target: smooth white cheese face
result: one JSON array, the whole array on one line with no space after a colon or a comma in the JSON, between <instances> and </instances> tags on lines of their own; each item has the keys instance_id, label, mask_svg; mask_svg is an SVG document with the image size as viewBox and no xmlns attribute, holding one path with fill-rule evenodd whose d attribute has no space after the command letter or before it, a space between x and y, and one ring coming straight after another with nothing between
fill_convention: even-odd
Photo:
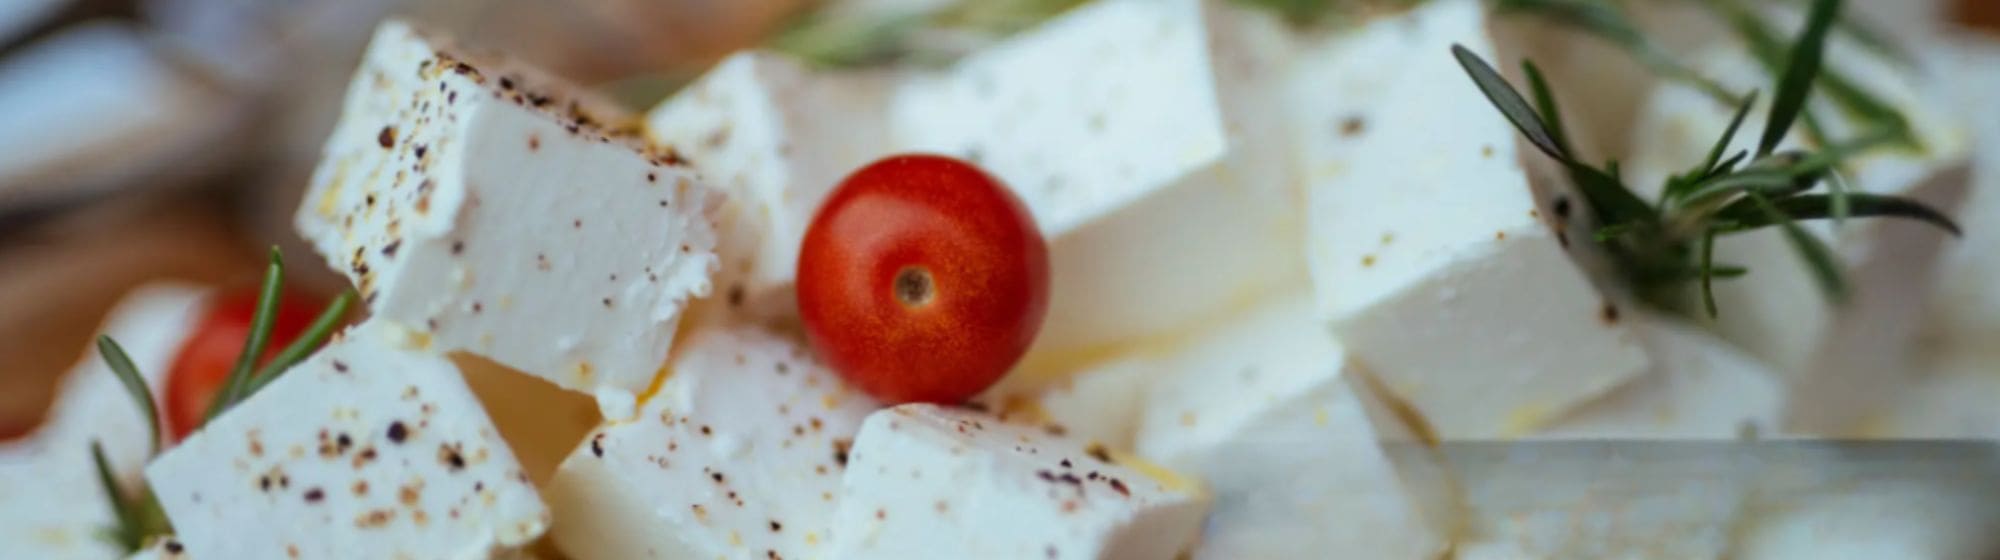
<instances>
[{"instance_id":1,"label":"smooth white cheese face","mask_svg":"<svg viewBox=\"0 0 2000 560\"><path fill-rule=\"evenodd\" d=\"M1111 0L1087 4L966 58L942 74L915 78L900 87L890 107L891 140L897 150L935 152L967 159L999 177L1023 200L1051 245L1052 283L1049 312L1034 353L1061 353L1166 332L1303 275L1297 259L1301 221L1282 131L1284 115L1275 99L1285 51L1281 25L1265 13L1228 8L1195 0Z\"/></svg>"},{"instance_id":2,"label":"smooth white cheese face","mask_svg":"<svg viewBox=\"0 0 2000 560\"><path fill-rule=\"evenodd\" d=\"M870 414L855 441L842 484L832 559L949 557L984 558L1170 559L1194 542L1208 501L1199 485L1136 459L1115 456L1075 438L1049 435L1037 428L1006 423L987 413L910 403Z\"/></svg>"},{"instance_id":3,"label":"smooth white cheese face","mask_svg":"<svg viewBox=\"0 0 2000 560\"><path fill-rule=\"evenodd\" d=\"M802 346L757 329L703 329L685 340L659 389L644 402L636 418L604 424L592 433L559 468L548 491L558 522L552 536L563 552L579 560L664 558L804 558L824 556L833 535L847 527L831 523L851 445L862 419L878 405L812 361Z\"/></svg>"},{"instance_id":4,"label":"smooth white cheese face","mask_svg":"<svg viewBox=\"0 0 2000 560\"><path fill-rule=\"evenodd\" d=\"M885 113L891 78L886 74L813 72L781 53L750 50L730 56L692 84L650 111L646 122L648 138L688 160L706 183L730 195L716 217L722 266L716 280L717 297L706 300L757 316L769 316L790 309L800 242L821 201L841 179L869 162L889 154Z\"/></svg>"},{"instance_id":5,"label":"smooth white cheese face","mask_svg":"<svg viewBox=\"0 0 2000 560\"><path fill-rule=\"evenodd\" d=\"M349 331L152 462L145 475L189 554L199 558L479 558L533 541L549 526L550 516L531 481L448 359L411 347L379 317Z\"/></svg>"},{"instance_id":6,"label":"smooth white cheese face","mask_svg":"<svg viewBox=\"0 0 2000 560\"><path fill-rule=\"evenodd\" d=\"M1947 349L1929 351L1912 383L1890 398L1890 405L1864 427L1861 435L1870 437L1908 439L2000 439L2000 407L1993 404L2000 401L2000 353L1987 349Z\"/></svg>"},{"instance_id":7,"label":"smooth white cheese face","mask_svg":"<svg viewBox=\"0 0 2000 560\"><path fill-rule=\"evenodd\" d=\"M1829 221L1807 222L1807 229L1828 242L1844 265L1851 296L1845 307L1829 305L1804 262L1777 227L1719 239L1714 260L1749 267L1749 275L1714 283L1719 316L1716 330L1786 375L1792 404L1786 418L1787 428L1816 433L1842 433L1906 377L1906 356L1931 292L1942 249L1953 242L1943 231L1908 219L1859 219L1836 232ZM1965 188L1969 130L1957 119L1932 109L1945 103L1935 84L1914 76L1835 34L1827 55L1828 68L1863 86L1906 117L1927 149L1923 154L1885 149L1850 161L1848 183L1856 191L1915 197L1951 215L1959 215ZM1668 84L1653 92L1632 132L1634 154L1626 167L1628 183L1645 197L1655 196L1666 178L1703 161L1735 111L1688 87ZM1754 149L1762 133L1774 80L1747 52L1734 46L1704 48L1686 59L1694 70L1738 91L1766 90L1758 108L1752 111L1730 150ZM1822 94L1811 104L1835 139L1857 136L1856 124ZM1805 138L1801 125L1779 149L1795 148Z\"/></svg>"},{"instance_id":8,"label":"smooth white cheese face","mask_svg":"<svg viewBox=\"0 0 2000 560\"><path fill-rule=\"evenodd\" d=\"M1547 224L1579 213L1582 202L1562 194L1536 195L1550 185L1533 185L1518 158L1538 158L1476 88L1450 54L1450 45L1462 44L1494 61L1483 8L1476 0L1442 0L1350 30L1314 37L1299 55L1290 92L1308 190L1309 237L1307 254L1318 308L1353 355L1426 416L1444 438L1518 437L1637 375L1648 365L1644 352L1611 303L1565 253L1565 245L1589 241L1556 234Z\"/></svg>"},{"instance_id":9,"label":"smooth white cheese face","mask_svg":"<svg viewBox=\"0 0 2000 560\"><path fill-rule=\"evenodd\" d=\"M1313 557L1331 550L1366 558L1431 558L1449 550L1459 508L1455 484L1434 450L1422 443L1422 430L1397 415L1314 315L1305 293L1276 299L1207 332L1178 354L1151 362L1150 393L1138 431L1137 453L1206 481L1216 498L1194 557L1199 559Z\"/></svg>"},{"instance_id":10,"label":"smooth white cheese face","mask_svg":"<svg viewBox=\"0 0 2000 560\"><path fill-rule=\"evenodd\" d=\"M1161 373L1155 361L1143 355L1126 355L1111 362L1093 365L1079 371L1058 372L1057 378L1041 384L1028 383L1023 386L999 385L974 399L975 405L992 411L1003 420L1042 427L1045 431L1103 445L1116 450L1132 449L1139 419L1148 396L1148 387ZM1025 377L1037 376L1040 372L1021 374Z\"/></svg>"},{"instance_id":11,"label":"smooth white cheese face","mask_svg":"<svg viewBox=\"0 0 2000 560\"><path fill-rule=\"evenodd\" d=\"M90 448L91 440L102 441L110 467L124 488L136 488L150 451L149 432L141 411L92 345L83 351L83 360L64 376L45 423L34 432L0 446L0 558L97 559L117 557L118 548L98 537L99 530L111 526L114 518L94 469ZM127 295L108 315L99 332L118 341L151 387L158 393L183 343L206 311L205 291L189 285L156 284L142 287Z\"/></svg>"},{"instance_id":12,"label":"smooth white cheese face","mask_svg":"<svg viewBox=\"0 0 2000 560\"><path fill-rule=\"evenodd\" d=\"M667 352L688 300L708 293L716 238L707 214L720 199L684 168L662 163L645 152L624 115L531 68L505 61L477 62L448 43L391 20L379 29L350 88L341 121L330 138L295 221L328 262L355 282L373 315L409 325L439 351L466 350L618 406L645 389Z\"/></svg>"},{"instance_id":13,"label":"smooth white cheese face","mask_svg":"<svg viewBox=\"0 0 2000 560\"><path fill-rule=\"evenodd\" d=\"M1986 36L1968 35L1956 38L1939 57L1956 95L1955 116L1973 129L1975 137L1971 189L1964 204L1955 216L1966 230L1966 237L1947 244L1940 288L1930 299L1936 328L1945 339L1975 345L2000 338L2000 293L1991 288L2000 284L2000 106L1992 102L2000 96L2000 74L1990 70L2000 64L2000 41Z\"/></svg>"},{"instance_id":14,"label":"smooth white cheese face","mask_svg":"<svg viewBox=\"0 0 2000 560\"><path fill-rule=\"evenodd\" d=\"M1652 367L1640 378L1570 412L1538 435L1554 439L1690 439L1716 441L1781 433L1786 394L1782 375L1709 332L1676 318L1644 312L1634 312L1632 322L1652 358Z\"/></svg>"}]
</instances>

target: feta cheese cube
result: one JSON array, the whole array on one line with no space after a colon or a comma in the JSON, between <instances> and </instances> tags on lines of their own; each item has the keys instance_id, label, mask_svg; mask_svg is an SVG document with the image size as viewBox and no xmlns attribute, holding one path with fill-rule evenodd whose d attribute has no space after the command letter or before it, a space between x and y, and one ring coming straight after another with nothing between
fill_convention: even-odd
<instances>
[{"instance_id":1,"label":"feta cheese cube","mask_svg":"<svg viewBox=\"0 0 2000 560\"><path fill-rule=\"evenodd\" d=\"M928 557L940 554L976 558L1078 558L1123 559L1171 558L1194 542L1207 502L1205 492L1193 482L1136 459L1119 457L1075 439L1049 435L1035 428L1005 423L992 416L968 410L912 403L878 411L868 417L855 441L843 481L831 559Z\"/></svg>"},{"instance_id":2,"label":"feta cheese cube","mask_svg":"<svg viewBox=\"0 0 2000 560\"><path fill-rule=\"evenodd\" d=\"M1848 430L1906 375L1908 353L1934 285L1935 272L1950 235L1912 219L1857 219L1836 230L1830 220L1805 223L1807 230L1827 241L1844 265L1851 296L1843 307L1830 304L1815 282L1810 268L1777 227L1724 237L1716 243L1715 262L1749 266L1748 276L1714 282L1715 298L1721 312L1715 329L1785 375L1790 405L1785 421L1790 430L1836 434ZM1966 164L1969 136L1964 124L1929 108L1938 106L1936 88L1848 40L1834 40L1828 45L1827 65L1902 113L1923 144L1922 153L1884 149L1849 160L1847 180L1855 191L1913 197L1955 215L1966 190ZM1653 197L1668 177L1704 160L1735 111L1686 86L1668 84L1653 93L1632 133L1634 154L1627 167L1630 185ZM1750 54L1734 44L1703 49L1688 58L1694 70L1736 90L1769 89L1774 80ZM1811 105L1833 138L1848 139L1862 133L1857 122L1822 94ZM1755 148L1760 133L1739 133L1730 151ZM1765 122L1769 95L1746 122ZM1802 126L1779 149L1801 146Z\"/></svg>"},{"instance_id":3,"label":"feta cheese cube","mask_svg":"<svg viewBox=\"0 0 2000 560\"><path fill-rule=\"evenodd\" d=\"M1598 438L1613 439L1682 438L1720 440L1782 432L1785 392L1782 375L1707 331L1670 317L1638 312L1631 320L1652 359L1652 367L1644 376L1570 412L1538 435L1550 438Z\"/></svg>"},{"instance_id":4,"label":"feta cheese cube","mask_svg":"<svg viewBox=\"0 0 2000 560\"><path fill-rule=\"evenodd\" d=\"M1967 236L1948 245L1939 290L1931 297L1931 310L1937 314L1935 326L1943 339L1975 345L2000 338L2000 293L1991 288L2000 282L2000 109L1991 100L2000 97L2000 74L1989 70L2000 64L2000 39L1967 36L1959 39L1946 50L1944 63L1957 94L1956 115L1974 129L1973 182L1963 207L1955 214Z\"/></svg>"},{"instance_id":5,"label":"feta cheese cube","mask_svg":"<svg viewBox=\"0 0 2000 560\"><path fill-rule=\"evenodd\" d=\"M840 180L863 165L889 154L885 118L889 76L871 73L844 74L812 72L780 53L752 51L730 56L698 80L647 114L648 136L686 158L707 183L730 195L717 216L721 268L716 280L722 297L708 299L757 316L770 316L791 308L794 276L800 243L820 203Z\"/></svg>"},{"instance_id":6,"label":"feta cheese cube","mask_svg":"<svg viewBox=\"0 0 2000 560\"><path fill-rule=\"evenodd\" d=\"M1993 405L2000 400L2000 354L1988 350L1944 349L1929 356L1919 376L1890 401L1890 405L1864 427L1862 435L1879 438L2000 440L2000 408Z\"/></svg>"},{"instance_id":7,"label":"feta cheese cube","mask_svg":"<svg viewBox=\"0 0 2000 560\"><path fill-rule=\"evenodd\" d=\"M1543 194L1551 182L1531 180L1519 157L1542 157L1522 143L1449 55L1450 45L1460 43L1491 60L1493 48L1484 28L1488 15L1477 0L1440 0L1351 29L1313 38L1298 57L1292 102L1306 177L1309 234L1307 254L1319 312L1330 321L1350 353L1426 417L1445 439L1520 436L1637 375L1648 365L1645 353L1620 317L1620 309L1600 293L1564 249L1575 241L1543 221L1564 222L1583 203L1564 194Z\"/></svg>"},{"instance_id":8,"label":"feta cheese cube","mask_svg":"<svg viewBox=\"0 0 2000 560\"><path fill-rule=\"evenodd\" d=\"M323 256L356 284L373 315L408 325L438 350L466 350L613 404L628 403L645 389L666 355L688 299L706 294L716 262L710 214L719 196L695 182L692 172L650 158L636 136L636 120L537 71L505 60L477 62L452 44L391 20L380 27L349 90L343 117L329 140L295 222Z\"/></svg>"},{"instance_id":9,"label":"feta cheese cube","mask_svg":"<svg viewBox=\"0 0 2000 560\"><path fill-rule=\"evenodd\" d=\"M71 559L98 559L115 557L119 552L114 545L98 537L99 530L113 525L114 517L94 468L90 447L92 440L102 442L110 468L124 488L136 487L150 450L148 427L139 408L93 346L84 352L84 360L61 378L61 386L44 424L32 433L0 445L0 558ZM150 386L159 389L183 343L205 312L204 291L190 286L156 283L131 292L110 312L100 332L117 340Z\"/></svg>"},{"instance_id":10,"label":"feta cheese cube","mask_svg":"<svg viewBox=\"0 0 2000 560\"><path fill-rule=\"evenodd\" d=\"M637 417L600 426L559 468L548 491L559 522L552 535L559 548L578 560L660 558L816 557L843 526L831 523L851 442L864 417L877 405L810 360L801 346L756 329L707 329L695 332L681 346L657 392L646 399Z\"/></svg>"},{"instance_id":11,"label":"feta cheese cube","mask_svg":"<svg viewBox=\"0 0 2000 560\"><path fill-rule=\"evenodd\" d=\"M1025 203L1050 243L1052 279L1049 313L1034 352L1063 354L1170 331L1304 275L1297 258L1302 227L1283 138L1284 115L1275 100L1284 54L1281 25L1266 14L1192 0L1109 0L1083 5L1022 34L970 56L940 75L917 77L897 89L889 114L892 143L900 150L948 153L975 162L1004 181Z\"/></svg>"},{"instance_id":12,"label":"feta cheese cube","mask_svg":"<svg viewBox=\"0 0 2000 560\"><path fill-rule=\"evenodd\" d=\"M1039 377L1038 383L1000 384L974 400L978 405L994 411L1003 420L1039 426L1052 434L1063 435L1121 450L1132 449L1137 426L1147 395L1147 388L1159 373L1153 361L1142 356L1128 356L1112 362L1090 366L1080 371L1024 372L1013 374L1016 378Z\"/></svg>"},{"instance_id":13,"label":"feta cheese cube","mask_svg":"<svg viewBox=\"0 0 2000 560\"><path fill-rule=\"evenodd\" d=\"M472 558L527 544L546 530L551 518L531 482L450 361L405 345L382 318L356 327L153 461L145 475L189 553L198 558Z\"/></svg>"},{"instance_id":14,"label":"feta cheese cube","mask_svg":"<svg viewBox=\"0 0 2000 560\"><path fill-rule=\"evenodd\" d=\"M1216 499L1194 557L1198 558L1259 558L1310 557L1332 550L1367 558L1431 558L1449 551L1459 512L1457 488L1435 451L1422 443L1424 427L1411 425L1370 386L1371 382L1314 316L1307 294L1275 299L1216 328L1186 345L1180 353L1150 362L1152 391L1139 425L1137 452L1208 482Z\"/></svg>"}]
</instances>

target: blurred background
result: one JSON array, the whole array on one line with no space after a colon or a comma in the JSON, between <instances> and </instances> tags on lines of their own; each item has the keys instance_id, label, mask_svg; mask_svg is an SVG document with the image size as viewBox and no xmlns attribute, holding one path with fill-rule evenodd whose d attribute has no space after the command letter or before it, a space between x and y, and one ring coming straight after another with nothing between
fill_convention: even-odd
<instances>
[{"instance_id":1,"label":"blurred background","mask_svg":"<svg viewBox=\"0 0 2000 560\"><path fill-rule=\"evenodd\" d=\"M730 51L759 43L817 3L800 0L0 0L0 439L30 427L41 417L58 375L76 361L104 314L129 288L164 278L227 285L254 282L263 248L278 243L298 266L287 267L292 282L328 292L340 286L290 229L291 217L365 39L379 19L402 14L445 29L473 44L513 53L641 108ZM1931 33L1941 26L2000 34L2000 0L1853 0L1852 5L1897 34ZM924 4L941 0L864 0Z\"/></svg>"}]
</instances>

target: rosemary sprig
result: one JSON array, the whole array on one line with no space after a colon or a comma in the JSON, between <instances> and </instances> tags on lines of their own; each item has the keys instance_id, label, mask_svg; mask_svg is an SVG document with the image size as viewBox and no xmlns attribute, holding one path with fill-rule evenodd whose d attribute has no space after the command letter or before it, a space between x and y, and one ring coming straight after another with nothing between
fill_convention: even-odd
<instances>
[{"instance_id":1,"label":"rosemary sprig","mask_svg":"<svg viewBox=\"0 0 2000 560\"><path fill-rule=\"evenodd\" d=\"M1685 172L1666 179L1657 202L1644 202L1622 181L1615 160L1599 169L1575 157L1563 138L1559 108L1540 71L1531 62L1522 65L1536 101L1533 107L1491 66L1467 49L1454 45L1453 54L1473 82L1510 123L1540 151L1564 165L1577 189L1601 221L1594 237L1640 295L1665 308L1678 308L1687 282L1695 281L1707 316L1718 316L1712 282L1748 273L1742 266L1714 262L1714 246L1718 237L1777 226L1810 269L1821 291L1835 304L1846 301L1848 286L1831 248L1800 225L1801 221L1855 217L1901 218L1922 221L1957 236L1960 229L1947 216L1913 199L1853 192L1838 183L1837 167L1852 155L1891 144L1910 134L1907 128L1881 127L1848 142L1822 142L1816 151L1780 151L1777 146L1795 125L1812 121L1806 110L1811 93L1823 82L1822 62L1829 31L1838 19L1841 0L1814 0L1804 28L1788 49L1780 47L1776 94L1756 150L1724 157L1758 97L1754 92L1741 98L1729 126L1703 159ZM1829 184L1830 194L1808 194L1821 183Z\"/></svg>"},{"instance_id":2,"label":"rosemary sprig","mask_svg":"<svg viewBox=\"0 0 2000 560\"><path fill-rule=\"evenodd\" d=\"M283 264L278 248L273 247L244 349L234 367L215 395L203 423L254 394L264 386L283 374L326 341L345 317L355 298L353 290L344 292L328 305L307 329L262 367L252 370L268 342L282 290ZM129 492L118 482L105 457L101 442L93 440L91 446L99 481L110 502L114 516L114 525L102 531L104 537L129 553L139 550L148 538L172 533L172 527L150 489L142 485L137 492ZM158 409L144 378L119 344L108 336L100 335L97 343L99 352L148 422L150 441L148 458L160 453L161 433Z\"/></svg>"}]
</instances>

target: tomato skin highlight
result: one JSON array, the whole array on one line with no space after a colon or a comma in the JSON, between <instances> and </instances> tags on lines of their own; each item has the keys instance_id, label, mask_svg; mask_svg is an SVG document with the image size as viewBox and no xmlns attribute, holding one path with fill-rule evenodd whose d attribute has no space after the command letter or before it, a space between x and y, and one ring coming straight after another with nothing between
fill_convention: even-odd
<instances>
[{"instance_id":1,"label":"tomato skin highlight","mask_svg":"<svg viewBox=\"0 0 2000 560\"><path fill-rule=\"evenodd\" d=\"M912 402L959 403L977 394L1004 376L1032 344L1046 313L1049 288L1049 258L1046 244L1025 205L997 179L969 163L936 155L899 155L868 164L843 180L826 199L804 235L798 267L797 297L807 337L820 359L850 382L887 405Z\"/></svg>"},{"instance_id":2,"label":"tomato skin highlight","mask_svg":"<svg viewBox=\"0 0 2000 560\"><path fill-rule=\"evenodd\" d=\"M211 402L232 369L248 338L259 294L254 288L220 293L213 297L206 315L182 345L167 376L161 397L165 428L169 441L178 441L191 434L202 421ZM267 346L257 365L261 367L308 329L326 303L303 294L287 290L282 292Z\"/></svg>"}]
</instances>

